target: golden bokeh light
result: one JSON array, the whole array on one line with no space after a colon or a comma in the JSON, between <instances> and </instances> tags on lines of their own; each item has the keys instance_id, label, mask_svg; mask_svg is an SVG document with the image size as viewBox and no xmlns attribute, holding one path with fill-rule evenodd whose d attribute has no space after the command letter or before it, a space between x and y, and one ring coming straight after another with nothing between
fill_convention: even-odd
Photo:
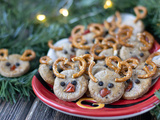
<instances>
[{"instance_id":1,"label":"golden bokeh light","mask_svg":"<svg viewBox=\"0 0 160 120\"><path fill-rule=\"evenodd\" d=\"M69 13L67 9L63 8L59 10L59 13L66 17L70 14Z\"/></svg>"},{"instance_id":2,"label":"golden bokeh light","mask_svg":"<svg viewBox=\"0 0 160 120\"><path fill-rule=\"evenodd\" d=\"M37 14L37 18L36 16L37 20L41 21L45 21L46 17L45 15L41 14L39 14L38 16Z\"/></svg>"}]
</instances>

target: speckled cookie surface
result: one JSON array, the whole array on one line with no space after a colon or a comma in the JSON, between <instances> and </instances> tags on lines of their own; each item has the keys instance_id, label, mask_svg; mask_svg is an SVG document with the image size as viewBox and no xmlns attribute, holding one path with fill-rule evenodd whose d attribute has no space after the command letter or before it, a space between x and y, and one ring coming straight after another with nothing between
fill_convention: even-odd
<instances>
[{"instance_id":1,"label":"speckled cookie surface","mask_svg":"<svg viewBox=\"0 0 160 120\"><path fill-rule=\"evenodd\" d=\"M73 80L72 76L73 74L77 72L78 71L72 70L67 70L63 71L60 73L66 75L66 77L67 78L63 79L56 77L53 89L54 89L54 92L56 96L60 99L61 99L65 101L74 101L82 97L87 90L88 83L88 79L87 81L84 76L79 76L81 77L75 78ZM72 81L76 81L78 83L75 86L75 91L73 92L69 92L69 93L64 91L69 83L72 83ZM63 82L66 84L63 86L61 86L61 82Z\"/></svg>"},{"instance_id":2,"label":"speckled cookie surface","mask_svg":"<svg viewBox=\"0 0 160 120\"><path fill-rule=\"evenodd\" d=\"M156 77L160 76L160 68L158 66L157 69L156 74L151 78L153 79L158 78ZM143 70L144 65L145 67L145 62L141 63L137 66L137 68L135 69L142 70ZM152 70L152 68L149 64L148 66L149 70Z\"/></svg>"},{"instance_id":3,"label":"speckled cookie surface","mask_svg":"<svg viewBox=\"0 0 160 120\"><path fill-rule=\"evenodd\" d=\"M76 56L80 56L85 54L89 54L89 50L77 49L76 52Z\"/></svg>"},{"instance_id":4,"label":"speckled cookie surface","mask_svg":"<svg viewBox=\"0 0 160 120\"><path fill-rule=\"evenodd\" d=\"M122 48L120 50L120 54L119 55L122 60L126 60L126 59L134 57L132 58L138 58L139 60L139 62L143 62L147 59L150 54L149 51L142 51L138 48L140 47L135 47L131 48L133 47L128 47L122 46Z\"/></svg>"},{"instance_id":5,"label":"speckled cookie surface","mask_svg":"<svg viewBox=\"0 0 160 120\"><path fill-rule=\"evenodd\" d=\"M124 95L123 96L124 99L136 99L144 95L149 89L150 88L152 79L150 78L144 79L140 79L136 76L146 74L146 72L142 70L133 70L133 73L131 79L130 77L130 82L132 82L133 86L130 91L125 91ZM126 87L129 83L129 82L127 83L126 81Z\"/></svg>"},{"instance_id":6,"label":"speckled cookie surface","mask_svg":"<svg viewBox=\"0 0 160 120\"><path fill-rule=\"evenodd\" d=\"M113 71L111 71L107 69L108 70L104 70L99 72L95 74L95 76L98 80L99 82L96 83L91 80L89 82L89 90L92 98L93 97L97 102L101 103L103 103L107 104L112 103L120 99L122 96L124 92L125 86L123 82L115 82L115 78L120 78L120 75L116 73ZM104 88L108 89L110 92L109 94L103 97L100 95L100 91L104 89ZM109 84L113 83L113 87L111 88L109 88ZM100 86L99 83L101 80L103 83L104 84Z\"/></svg>"},{"instance_id":7,"label":"speckled cookie surface","mask_svg":"<svg viewBox=\"0 0 160 120\"><path fill-rule=\"evenodd\" d=\"M121 18L122 20L121 25L128 25L132 27L133 27L133 34L136 35L138 33L143 31L144 29L144 25L142 21L140 20L137 21L137 23L134 23L134 21L136 18L137 17L131 14L125 13L121 13L120 16L121 14ZM113 18L113 16L109 16L111 17L107 18L107 22L108 20L110 22Z\"/></svg>"},{"instance_id":8,"label":"speckled cookie surface","mask_svg":"<svg viewBox=\"0 0 160 120\"><path fill-rule=\"evenodd\" d=\"M89 33L88 33L84 35L83 34L83 38L87 41L88 44L93 44L94 42L94 36L95 34L91 32Z\"/></svg>"},{"instance_id":9,"label":"speckled cookie surface","mask_svg":"<svg viewBox=\"0 0 160 120\"><path fill-rule=\"evenodd\" d=\"M24 61L20 60L21 55L15 54L11 54L13 55L9 55L7 60L6 61L2 61L0 62L0 66L1 70L0 68L0 73L2 76L9 77L17 77L21 76L27 72L28 72L28 71L30 67L30 65L28 61Z\"/></svg>"},{"instance_id":10,"label":"speckled cookie surface","mask_svg":"<svg viewBox=\"0 0 160 120\"><path fill-rule=\"evenodd\" d=\"M104 50L97 56L103 56L103 55L107 57L108 56L113 56L113 48L109 48L109 49ZM99 63L103 65L105 65L106 64L104 60L105 59L101 60L98 60L97 63Z\"/></svg>"},{"instance_id":11,"label":"speckled cookie surface","mask_svg":"<svg viewBox=\"0 0 160 120\"><path fill-rule=\"evenodd\" d=\"M46 82L49 84L53 85L54 84L54 80L56 76L54 74L52 70L51 68L50 70L50 65L42 64L40 64L39 68L39 72L41 76L44 80ZM51 65L51 67L52 67L52 66Z\"/></svg>"},{"instance_id":12,"label":"speckled cookie surface","mask_svg":"<svg viewBox=\"0 0 160 120\"><path fill-rule=\"evenodd\" d=\"M63 50L61 51L55 51L55 52L58 58L59 57L64 57L70 59L71 56L75 55L75 49L71 47L71 44L69 43L64 43L63 45L62 43L60 47L63 47Z\"/></svg>"},{"instance_id":13,"label":"speckled cookie surface","mask_svg":"<svg viewBox=\"0 0 160 120\"><path fill-rule=\"evenodd\" d=\"M94 75L100 71L108 69L105 67L105 66L98 63L96 64L95 64L92 70L92 74Z\"/></svg>"},{"instance_id":14,"label":"speckled cookie surface","mask_svg":"<svg viewBox=\"0 0 160 120\"><path fill-rule=\"evenodd\" d=\"M76 51L76 56L80 56L86 54L90 54L90 50L78 49ZM89 43L85 44L86 45L91 47L93 44L87 44Z\"/></svg>"}]
</instances>

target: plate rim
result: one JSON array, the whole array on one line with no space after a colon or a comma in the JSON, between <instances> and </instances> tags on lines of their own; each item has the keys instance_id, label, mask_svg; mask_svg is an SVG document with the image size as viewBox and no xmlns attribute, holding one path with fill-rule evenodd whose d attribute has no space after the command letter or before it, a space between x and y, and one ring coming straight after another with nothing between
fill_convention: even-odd
<instances>
[{"instance_id":1,"label":"plate rim","mask_svg":"<svg viewBox=\"0 0 160 120\"><path fill-rule=\"evenodd\" d=\"M62 110L55 107L53 107L46 103L48 103L47 101L49 100L47 100L42 96L41 96L37 90L35 85L37 84L33 83L37 81L35 80L38 80L35 75L32 80L32 87L34 92L39 99L45 104L51 108L56 110L65 114L70 115L77 117L88 118L93 119L97 118L95 119L123 119L136 116L140 115L149 111L155 107L155 105L148 108L139 112L131 114L118 116L114 116L110 117L111 116L104 117L90 116L78 114L72 113L68 111L68 112ZM152 102L152 106L153 104L158 104L160 102L157 97L157 101L156 101L153 103Z\"/></svg>"}]
</instances>

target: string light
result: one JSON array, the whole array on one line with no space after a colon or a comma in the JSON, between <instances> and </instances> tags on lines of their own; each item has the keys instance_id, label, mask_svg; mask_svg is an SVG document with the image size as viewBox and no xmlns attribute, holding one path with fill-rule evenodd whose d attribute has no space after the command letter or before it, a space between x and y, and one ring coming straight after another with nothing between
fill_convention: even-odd
<instances>
[{"instance_id":1,"label":"string light","mask_svg":"<svg viewBox=\"0 0 160 120\"><path fill-rule=\"evenodd\" d=\"M36 16L37 20L41 21L45 21L46 17L45 15L41 14L39 14L38 16L37 14L37 18Z\"/></svg>"},{"instance_id":2,"label":"string light","mask_svg":"<svg viewBox=\"0 0 160 120\"><path fill-rule=\"evenodd\" d=\"M63 8L59 10L59 13L66 17L70 14L69 13L67 9Z\"/></svg>"},{"instance_id":3,"label":"string light","mask_svg":"<svg viewBox=\"0 0 160 120\"><path fill-rule=\"evenodd\" d=\"M112 1L110 0L106 0L105 4L104 5L104 9L106 9L112 7Z\"/></svg>"}]
</instances>

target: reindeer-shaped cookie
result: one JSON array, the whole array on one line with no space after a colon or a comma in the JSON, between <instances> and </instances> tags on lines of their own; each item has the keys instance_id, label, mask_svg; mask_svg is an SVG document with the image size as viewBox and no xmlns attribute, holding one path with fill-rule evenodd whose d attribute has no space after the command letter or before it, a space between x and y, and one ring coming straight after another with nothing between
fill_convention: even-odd
<instances>
[{"instance_id":1,"label":"reindeer-shaped cookie","mask_svg":"<svg viewBox=\"0 0 160 120\"><path fill-rule=\"evenodd\" d=\"M0 73L2 76L9 77L18 77L24 75L27 71L28 73L29 67L30 69L30 65L29 61L33 60L36 56L35 52L31 50L26 50L22 55L16 54L8 55L8 50L6 49L0 49Z\"/></svg>"},{"instance_id":2,"label":"reindeer-shaped cookie","mask_svg":"<svg viewBox=\"0 0 160 120\"><path fill-rule=\"evenodd\" d=\"M41 57L39 61L41 64L39 66L39 72L41 76L44 80L46 82L49 84L53 85L54 83L54 81L56 77L54 73L53 72L52 66L53 62L51 58L47 56L42 56L44 57Z\"/></svg>"},{"instance_id":3,"label":"reindeer-shaped cookie","mask_svg":"<svg viewBox=\"0 0 160 120\"><path fill-rule=\"evenodd\" d=\"M87 89L88 83L88 82L84 76L83 75L84 71L85 73L87 63L86 62L82 57L76 57L72 58L72 61L79 61L80 67L79 66L80 71L79 72L75 69L74 68L74 63L72 62L68 62L68 59L63 57L61 57L56 60L53 65L53 71L56 76L57 76L54 83L54 87L53 87L55 95L60 99L64 100L65 101L74 101L78 99L83 96ZM64 70L60 73L58 72L57 67L57 66L59 62L61 62L60 64L62 69ZM69 67L70 65L70 69Z\"/></svg>"}]
</instances>

